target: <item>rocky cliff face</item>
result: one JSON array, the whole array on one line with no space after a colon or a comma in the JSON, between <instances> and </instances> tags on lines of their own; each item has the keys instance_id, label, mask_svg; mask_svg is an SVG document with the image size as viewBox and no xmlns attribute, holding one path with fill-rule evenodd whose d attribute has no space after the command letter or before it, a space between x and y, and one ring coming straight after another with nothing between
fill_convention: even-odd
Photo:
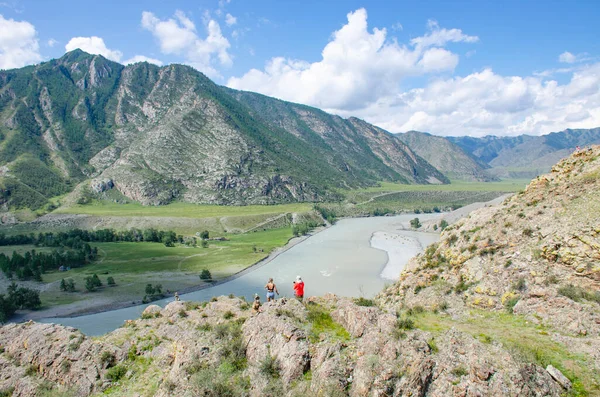
<instances>
[{"instance_id":1,"label":"rocky cliff face","mask_svg":"<svg viewBox=\"0 0 600 397\"><path fill-rule=\"evenodd\" d=\"M163 204L175 199L201 203L242 204L248 203L263 204L292 201L317 201L332 197L331 187L362 186L380 180L392 180L410 183L447 183L446 178L390 134L363 122L342 119L308 107L287 103L261 96L260 107L253 107L258 101L242 99L256 96L219 87L194 69L180 65L171 65L160 68L146 63L125 66L75 50L56 60L21 69L0 72L0 165L7 165L12 180L23 185L7 186L5 190L34 189L44 198L70 191L78 182L90 178L112 180L115 188L129 198L145 204ZM35 175L16 170L15 163L23 160L26 153L44 165ZM53 174L55 189L49 189L42 174ZM15 195L6 194L6 201L15 206Z\"/></svg>"}]
</instances>

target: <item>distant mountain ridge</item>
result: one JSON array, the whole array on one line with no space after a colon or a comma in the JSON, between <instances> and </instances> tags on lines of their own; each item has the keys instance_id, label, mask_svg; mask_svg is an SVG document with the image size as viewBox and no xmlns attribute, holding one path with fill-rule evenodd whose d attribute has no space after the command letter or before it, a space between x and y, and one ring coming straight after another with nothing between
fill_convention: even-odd
<instances>
[{"instance_id":1,"label":"distant mountain ridge","mask_svg":"<svg viewBox=\"0 0 600 397\"><path fill-rule=\"evenodd\" d=\"M127 198L152 206L177 200L199 203L234 204L265 204L296 201L318 201L337 198L336 188L367 186L381 180L408 183L449 183L448 179L392 134L358 119L343 119L310 107L294 104L255 94L231 90L217 85L193 68L181 65L155 66L144 62L125 66L77 49L57 59L34 66L0 72L0 183L2 187L2 203L9 207L21 206L35 209L44 205L50 197L70 192L82 181L93 178L92 183L79 188L84 194L90 185L99 190L114 188Z\"/></svg>"},{"instance_id":2,"label":"distant mountain ridge","mask_svg":"<svg viewBox=\"0 0 600 397\"><path fill-rule=\"evenodd\" d=\"M591 129L569 129L540 136L521 135L514 137L504 137L488 136L480 138L470 137L446 137L449 141L459 146L466 152L486 163L491 167L490 173L502 177L519 177L530 178L550 170L551 166L561 159L567 156L578 146L582 147L594 144L600 144L600 127Z\"/></svg>"},{"instance_id":3,"label":"distant mountain ridge","mask_svg":"<svg viewBox=\"0 0 600 397\"><path fill-rule=\"evenodd\" d=\"M486 168L491 168L486 163L471 155L458 145L448 139L426 133L415 131L410 131L405 133L397 134L397 136L419 155L451 179L486 182L496 180L496 178L486 173Z\"/></svg>"}]
</instances>

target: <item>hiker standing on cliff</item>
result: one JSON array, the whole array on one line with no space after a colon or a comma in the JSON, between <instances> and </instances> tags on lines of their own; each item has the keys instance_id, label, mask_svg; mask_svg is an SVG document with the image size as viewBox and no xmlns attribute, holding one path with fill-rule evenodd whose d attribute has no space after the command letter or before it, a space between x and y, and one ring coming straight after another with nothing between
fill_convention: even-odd
<instances>
[{"instance_id":1,"label":"hiker standing on cliff","mask_svg":"<svg viewBox=\"0 0 600 397\"><path fill-rule=\"evenodd\" d=\"M267 302L270 302L271 300L275 301L275 294L276 292L278 296L280 294L279 293L275 284L273 281L273 278L269 278L269 282L265 285L265 289L267 290Z\"/></svg>"},{"instance_id":2,"label":"hiker standing on cliff","mask_svg":"<svg viewBox=\"0 0 600 397\"><path fill-rule=\"evenodd\" d=\"M302 280L300 276L297 276L295 281L293 283L293 287L296 299L297 299L301 302L303 301L304 291L304 283Z\"/></svg>"}]
</instances>

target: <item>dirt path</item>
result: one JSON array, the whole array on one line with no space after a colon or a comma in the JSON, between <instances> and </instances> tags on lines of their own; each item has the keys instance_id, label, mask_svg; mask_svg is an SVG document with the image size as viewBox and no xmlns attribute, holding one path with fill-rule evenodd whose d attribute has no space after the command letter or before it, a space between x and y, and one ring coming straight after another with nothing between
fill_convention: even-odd
<instances>
[{"instance_id":1,"label":"dirt path","mask_svg":"<svg viewBox=\"0 0 600 397\"><path fill-rule=\"evenodd\" d=\"M387 192L376 195L372 197L368 200L360 203L354 204L357 206L366 204L372 202L376 199L380 197L383 197L389 195L395 194L401 192L399 191L393 191L391 192Z\"/></svg>"}]
</instances>

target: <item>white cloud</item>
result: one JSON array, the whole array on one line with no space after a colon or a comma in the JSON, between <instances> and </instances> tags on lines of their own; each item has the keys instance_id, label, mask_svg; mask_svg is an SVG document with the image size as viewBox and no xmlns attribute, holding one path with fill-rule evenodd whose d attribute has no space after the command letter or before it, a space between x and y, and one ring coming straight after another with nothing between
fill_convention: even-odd
<instances>
[{"instance_id":1,"label":"white cloud","mask_svg":"<svg viewBox=\"0 0 600 397\"><path fill-rule=\"evenodd\" d=\"M576 61L576 56L573 54L567 51L559 55L559 62L566 63L575 63Z\"/></svg>"},{"instance_id":2,"label":"white cloud","mask_svg":"<svg viewBox=\"0 0 600 397\"><path fill-rule=\"evenodd\" d=\"M65 47L67 52L74 50L78 48L88 53L101 55L108 59L116 62L120 62L123 55L121 51L108 49L102 38L95 36L89 37L72 37Z\"/></svg>"},{"instance_id":3,"label":"white cloud","mask_svg":"<svg viewBox=\"0 0 600 397\"><path fill-rule=\"evenodd\" d=\"M123 64L127 65L132 64L139 62L146 62L157 65L158 66L162 66L163 62L157 59L148 57L141 55L135 55L135 56L129 59L124 61Z\"/></svg>"},{"instance_id":4,"label":"white cloud","mask_svg":"<svg viewBox=\"0 0 600 397\"><path fill-rule=\"evenodd\" d=\"M78 48L88 53L93 54L101 55L110 60L127 65L139 62L148 62L159 66L163 66L163 62L157 59L148 57L141 55L137 55L122 62L123 55L121 51L109 49L102 38L95 36L91 37L75 37L70 40L65 47L67 52Z\"/></svg>"},{"instance_id":5,"label":"white cloud","mask_svg":"<svg viewBox=\"0 0 600 397\"><path fill-rule=\"evenodd\" d=\"M59 43L58 41L52 38L47 41L47 45L50 47L54 47L55 45Z\"/></svg>"},{"instance_id":6,"label":"white cloud","mask_svg":"<svg viewBox=\"0 0 600 397\"><path fill-rule=\"evenodd\" d=\"M398 22L398 23L393 24L392 26L392 30L397 31L401 31L403 30L403 26L402 24Z\"/></svg>"},{"instance_id":7,"label":"white cloud","mask_svg":"<svg viewBox=\"0 0 600 397\"><path fill-rule=\"evenodd\" d=\"M322 61L312 63L279 57L271 58L263 71L252 69L242 77L229 79L227 85L233 88L255 91L284 99L313 105L330 110L353 110L366 106L381 97L392 94L397 91L401 80L405 77L435 72L452 71L458 62L458 56L441 47L448 42L476 42L478 37L465 35L458 29L440 29L436 23L430 22L428 31L425 36L413 39L410 46L401 45L392 40L386 40L387 30L375 28L370 32L367 26L367 13L365 9L360 9L347 15L348 23L339 30L333 33L331 40L322 51Z\"/></svg>"},{"instance_id":8,"label":"white cloud","mask_svg":"<svg viewBox=\"0 0 600 397\"><path fill-rule=\"evenodd\" d=\"M158 42L162 53L178 55L185 57L185 62L212 77L219 77L220 75L215 67L217 63L222 66L228 67L232 65L232 58L228 51L231 43L222 35L219 24L208 15L205 16L206 20L205 25L207 35L204 39L199 37L194 24L183 12L177 11L174 18L163 20L156 17L152 12L144 11L142 15L142 27L151 32Z\"/></svg>"},{"instance_id":9,"label":"white cloud","mask_svg":"<svg viewBox=\"0 0 600 397\"><path fill-rule=\"evenodd\" d=\"M598 59L597 57L593 57L589 54L584 52L585 53L574 54L570 52L566 51L559 55L558 61L562 63L568 63L570 64L587 62L592 61L597 61Z\"/></svg>"},{"instance_id":10,"label":"white cloud","mask_svg":"<svg viewBox=\"0 0 600 397\"><path fill-rule=\"evenodd\" d=\"M228 13L226 15L225 21L227 25L228 26L232 26L236 24L237 22L237 18Z\"/></svg>"},{"instance_id":11,"label":"white cloud","mask_svg":"<svg viewBox=\"0 0 600 397\"><path fill-rule=\"evenodd\" d=\"M39 52L39 44L35 27L30 23L26 21L16 21L12 19L6 19L0 14L0 69L9 69L22 67L26 65L42 61L42 57Z\"/></svg>"},{"instance_id":12,"label":"white cloud","mask_svg":"<svg viewBox=\"0 0 600 397\"><path fill-rule=\"evenodd\" d=\"M398 132L413 130L427 131L441 135L462 135L481 136L490 134L499 135L543 134L568 128L592 128L600 125L600 64L594 64L574 73L570 81L562 86L553 80L548 81L540 77L501 76L488 69L462 77L436 80L426 86L380 99L359 112L360 116L391 131ZM349 112L339 112L347 117Z\"/></svg>"},{"instance_id":13,"label":"white cloud","mask_svg":"<svg viewBox=\"0 0 600 397\"><path fill-rule=\"evenodd\" d=\"M464 35L460 29L441 29L436 21L429 19L428 24L429 31L426 35L412 39L410 43L418 48L421 47L425 48L433 46L443 46L447 43L452 42L458 42L475 43L480 39L476 36Z\"/></svg>"},{"instance_id":14,"label":"white cloud","mask_svg":"<svg viewBox=\"0 0 600 397\"><path fill-rule=\"evenodd\" d=\"M459 61L458 55L444 47L449 43L475 43L479 39L475 36L467 35L458 29L443 29L434 21L428 21L428 29L423 36L414 38L406 45L388 39L386 29L367 29L367 14L364 8L348 14L348 23L334 33L322 52L322 59L312 63L301 60L278 57L270 59L263 70L253 69L241 77L229 79L227 85L233 88L255 91L287 100L319 107L345 117L357 116L393 132L402 132L413 129L444 135L498 135L539 134L571 128L592 128L600 125L600 63L540 72L531 76L501 76L489 68L464 76L448 77ZM430 77L422 87L403 91L400 83L404 80L423 75ZM570 73L570 81L562 84L548 78L554 73ZM578 63L586 54L575 55Z\"/></svg>"}]
</instances>

